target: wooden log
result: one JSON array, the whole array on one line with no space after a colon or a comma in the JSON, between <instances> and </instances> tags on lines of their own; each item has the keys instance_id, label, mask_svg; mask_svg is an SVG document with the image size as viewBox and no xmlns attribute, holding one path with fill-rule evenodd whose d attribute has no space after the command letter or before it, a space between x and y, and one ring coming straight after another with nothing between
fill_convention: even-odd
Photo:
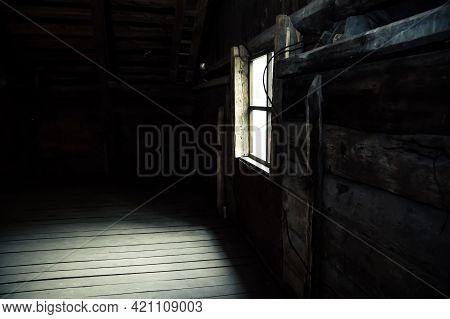
<instances>
[{"instance_id":1,"label":"wooden log","mask_svg":"<svg viewBox=\"0 0 450 319\"><path fill-rule=\"evenodd\" d=\"M202 83L195 88L197 90L199 90L213 88L220 86L225 86L229 84L230 82L230 78L229 76L226 76L214 79L213 79L209 81Z\"/></svg>"},{"instance_id":2,"label":"wooden log","mask_svg":"<svg viewBox=\"0 0 450 319\"><path fill-rule=\"evenodd\" d=\"M326 26L334 22L342 20L349 16L363 13L384 3L389 2L386 0L361 0L356 2L347 0L319 0L317 1L312 1L307 5L298 11L292 14L290 17L294 26L302 32L306 32L321 33ZM255 54L271 47L277 27L273 26L264 31L248 43L249 50Z\"/></svg>"},{"instance_id":3,"label":"wooden log","mask_svg":"<svg viewBox=\"0 0 450 319\"><path fill-rule=\"evenodd\" d=\"M214 63L210 65L206 64L206 69L202 74L203 77L208 78L214 75L217 71L218 74L220 70L224 70L229 71L230 60L231 60L229 55L226 56L218 60Z\"/></svg>"},{"instance_id":4,"label":"wooden log","mask_svg":"<svg viewBox=\"0 0 450 319\"><path fill-rule=\"evenodd\" d=\"M323 70L349 66L353 63L359 63L370 60L386 58L386 56L394 54L401 54L405 55L408 51L426 46L430 46L437 43L442 43L450 38L450 5L446 4L440 7L388 25L383 27L378 28L357 36L312 50L300 55L294 56L281 62L278 69L278 76L283 77L299 74L311 73Z\"/></svg>"},{"instance_id":5,"label":"wooden log","mask_svg":"<svg viewBox=\"0 0 450 319\"><path fill-rule=\"evenodd\" d=\"M324 122L360 130L396 134L450 134L450 97L447 93L450 87L450 49L441 51L435 51L428 53L415 55L404 58L397 58L355 66L349 70L341 69L322 73L323 77L323 94L326 105L324 109ZM302 101L307 94L308 84L312 80L312 76L307 75L285 80L285 97L282 116L284 121L297 121L305 117L302 104L294 105L298 101Z\"/></svg>"},{"instance_id":6,"label":"wooden log","mask_svg":"<svg viewBox=\"0 0 450 319\"><path fill-rule=\"evenodd\" d=\"M325 166L331 173L385 190L428 205L450 211L450 183L450 137L433 135L395 135L373 134L328 125L325 130L325 141L326 149Z\"/></svg>"},{"instance_id":7,"label":"wooden log","mask_svg":"<svg viewBox=\"0 0 450 319\"><path fill-rule=\"evenodd\" d=\"M372 9L388 3L390 1L384 0L362 0L358 1L346 0L319 0L310 2L309 4L291 15L291 19L295 27L304 32L322 32L323 28L335 22L343 20L350 16L362 14Z\"/></svg>"},{"instance_id":8,"label":"wooden log","mask_svg":"<svg viewBox=\"0 0 450 319\"><path fill-rule=\"evenodd\" d=\"M330 173L378 188L402 196L406 198L445 210L449 210L449 200L446 195L450 190L450 137L434 135L399 135L375 134L329 125L324 125L324 145L325 149L324 162L325 169ZM298 165L299 157L293 150L301 147L295 137L291 136L289 142L290 166ZM426 189L422 185L427 185Z\"/></svg>"},{"instance_id":9,"label":"wooden log","mask_svg":"<svg viewBox=\"0 0 450 319\"><path fill-rule=\"evenodd\" d=\"M372 297L423 297L428 296L443 297L434 287L445 294L449 294L450 280L448 269L450 265L450 255L446 252L450 251L450 227L448 221L448 212L432 208L381 190L332 176L326 175L324 183L324 194L325 214L335 222L326 221L323 257L341 272L340 276L349 278ZM334 223L338 223L353 234L352 235ZM368 245L356 238L360 238L374 247Z\"/></svg>"}]
</instances>

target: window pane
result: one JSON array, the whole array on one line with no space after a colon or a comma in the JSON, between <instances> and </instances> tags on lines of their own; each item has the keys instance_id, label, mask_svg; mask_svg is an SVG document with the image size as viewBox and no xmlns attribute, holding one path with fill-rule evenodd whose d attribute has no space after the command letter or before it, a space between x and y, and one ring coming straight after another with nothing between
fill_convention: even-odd
<instances>
[{"instance_id":1,"label":"window pane","mask_svg":"<svg viewBox=\"0 0 450 319\"><path fill-rule=\"evenodd\" d=\"M262 160L266 161L267 141L267 112L265 111L253 110L255 111L251 111L250 117L251 125L250 129L251 137L251 154L261 159Z\"/></svg>"},{"instance_id":2,"label":"window pane","mask_svg":"<svg viewBox=\"0 0 450 319\"><path fill-rule=\"evenodd\" d=\"M264 71L267 65L267 56L265 55L256 59L251 62L250 73L250 106L258 106L263 107L267 106L267 96L264 89L263 83Z\"/></svg>"},{"instance_id":3,"label":"window pane","mask_svg":"<svg viewBox=\"0 0 450 319\"><path fill-rule=\"evenodd\" d=\"M272 125L271 114L273 113L269 112L268 111L267 118L267 135L268 133L267 140L267 145L268 151L267 153L268 155L266 160L269 164L271 161L271 152L272 134L272 130L271 123Z\"/></svg>"}]
</instances>

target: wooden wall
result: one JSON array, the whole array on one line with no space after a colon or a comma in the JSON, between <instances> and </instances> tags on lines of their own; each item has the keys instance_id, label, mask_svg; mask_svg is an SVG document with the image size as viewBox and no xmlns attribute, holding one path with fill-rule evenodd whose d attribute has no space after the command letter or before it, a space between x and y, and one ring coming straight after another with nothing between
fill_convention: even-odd
<instances>
[{"instance_id":1,"label":"wooden wall","mask_svg":"<svg viewBox=\"0 0 450 319\"><path fill-rule=\"evenodd\" d=\"M225 199L227 208L227 213L244 232L263 260L281 284L285 286L288 296L295 296L294 290L290 285L283 283L283 261L281 196L280 190L269 181L259 176L254 176L254 173L238 160L234 160L233 153L227 153L226 157L234 162L226 165L234 165L236 175L225 177L226 183ZM245 43L267 28L275 24L277 14L292 13L309 1L301 0L286 0L282 1L260 0L241 1L237 0L224 1L212 0L210 4L206 21L200 60L207 62L207 67L219 63L220 67L209 76L229 76L229 57L231 47ZM229 87L225 86L220 89L207 89L197 93L197 107L203 110L208 109L204 114L210 114L211 108L215 108L227 99L226 95L230 92ZM225 123L230 124L234 115L230 113L228 102L225 109ZM229 151L230 141L234 138L232 132L228 132L227 150ZM215 119L215 114L210 116Z\"/></svg>"},{"instance_id":2,"label":"wooden wall","mask_svg":"<svg viewBox=\"0 0 450 319\"><path fill-rule=\"evenodd\" d=\"M276 277L296 297L372 297L439 297L450 293L449 267L450 229L448 222L450 208L447 196L450 192L449 109L448 44L411 52L405 56L392 56L380 62L362 63L323 88L323 184L320 197L322 215L314 217L315 224L312 229L309 208L296 197L308 194L308 186L299 175L283 179L282 186L292 190L292 196L264 178L244 176L238 173L233 177L234 198L228 198L227 206L235 209L235 220L244 230ZM277 1L230 1L214 6L209 17L210 32L206 35L202 59L212 64L228 54L231 46L245 43L269 25L274 24L275 18L264 13L284 10ZM315 75L320 74L325 83L343 70L335 69L292 78L285 80L283 106L306 95ZM283 123L301 125L304 120L304 102L283 115ZM410 10L414 14L423 9L418 7ZM391 13L395 16L397 7L392 7ZM252 9L253 19L247 16ZM396 15L405 18L403 11ZM312 270L308 269L312 259Z\"/></svg>"}]
</instances>

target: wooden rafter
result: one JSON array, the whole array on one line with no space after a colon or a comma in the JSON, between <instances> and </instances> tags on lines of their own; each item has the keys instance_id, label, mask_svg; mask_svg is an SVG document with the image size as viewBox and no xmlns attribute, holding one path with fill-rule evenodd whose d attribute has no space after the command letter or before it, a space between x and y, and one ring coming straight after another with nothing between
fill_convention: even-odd
<instances>
[{"instance_id":1,"label":"wooden rafter","mask_svg":"<svg viewBox=\"0 0 450 319\"><path fill-rule=\"evenodd\" d=\"M438 43L445 43L450 37L450 27L448 22L450 17L450 5L446 4L435 9L425 12L416 15L367 32L363 34L298 55L286 59L279 64L278 73L279 76L289 76L316 72L325 69L344 67L356 62L360 63L362 58L368 60L379 59L396 53L403 52Z\"/></svg>"}]
</instances>

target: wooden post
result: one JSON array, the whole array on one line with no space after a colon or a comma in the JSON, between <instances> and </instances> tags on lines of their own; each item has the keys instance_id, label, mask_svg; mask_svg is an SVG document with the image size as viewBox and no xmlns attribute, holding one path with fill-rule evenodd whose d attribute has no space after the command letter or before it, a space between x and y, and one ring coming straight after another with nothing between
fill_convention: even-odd
<instances>
[{"instance_id":1,"label":"wooden post","mask_svg":"<svg viewBox=\"0 0 450 319\"><path fill-rule=\"evenodd\" d=\"M231 89L231 110L234 115L234 154L235 158L246 156L249 154L249 143L248 120L249 94L249 69L248 65L249 61L249 54L243 45L238 47L233 47L231 53L231 79L230 83Z\"/></svg>"},{"instance_id":2,"label":"wooden post","mask_svg":"<svg viewBox=\"0 0 450 319\"><path fill-rule=\"evenodd\" d=\"M281 170L283 165L277 155L282 153L286 149L281 145L277 145L277 141L283 138L281 128L282 119L281 114L283 110L282 104L283 98L283 81L274 76L273 80L272 115L271 123L272 123L271 155L272 168L271 171L272 178L278 179ZM295 28L287 15L278 15L276 23L276 32L274 40L274 51L275 55L274 62L274 74L278 66L278 62L282 59L294 54L290 51L297 48L295 44L301 42L301 35Z\"/></svg>"},{"instance_id":3,"label":"wooden post","mask_svg":"<svg viewBox=\"0 0 450 319\"><path fill-rule=\"evenodd\" d=\"M273 90L272 133L272 179L279 180L281 184L288 188L297 196L303 198L305 202L299 202L289 191L283 191L281 200L282 214L282 232L283 256L283 281L300 297L305 297L309 295L310 279L310 253L311 224L309 220L311 215L311 207L313 190L309 190L311 176L282 176L282 170L289 163L283 162L289 160L276 155L288 154L288 146L284 141L291 137L282 135L289 134L282 129L284 123L281 114L283 110L283 80L274 76ZM296 29L287 15L279 15L275 27L274 46L276 55L274 71L275 75L280 61L294 54L301 53L301 44L302 36ZM280 140L283 144L276 144ZM311 138L306 134L306 138ZM301 246L301 242L306 243Z\"/></svg>"},{"instance_id":4,"label":"wooden post","mask_svg":"<svg viewBox=\"0 0 450 319\"><path fill-rule=\"evenodd\" d=\"M318 265L320 260L319 254L322 216L317 215L316 211L322 211L323 189L323 132L322 107L323 103L322 90L322 79L321 75L317 75L313 81L309 90L306 105L308 117L307 120L311 126L310 143L310 161L309 166L312 170L311 183L312 187L308 190L309 196L309 212L308 216L310 233L308 237L309 253L308 263L309 269L309 274L307 284L307 296L311 298L314 294L313 287L316 287L315 283L319 274L319 269Z\"/></svg>"}]
</instances>

